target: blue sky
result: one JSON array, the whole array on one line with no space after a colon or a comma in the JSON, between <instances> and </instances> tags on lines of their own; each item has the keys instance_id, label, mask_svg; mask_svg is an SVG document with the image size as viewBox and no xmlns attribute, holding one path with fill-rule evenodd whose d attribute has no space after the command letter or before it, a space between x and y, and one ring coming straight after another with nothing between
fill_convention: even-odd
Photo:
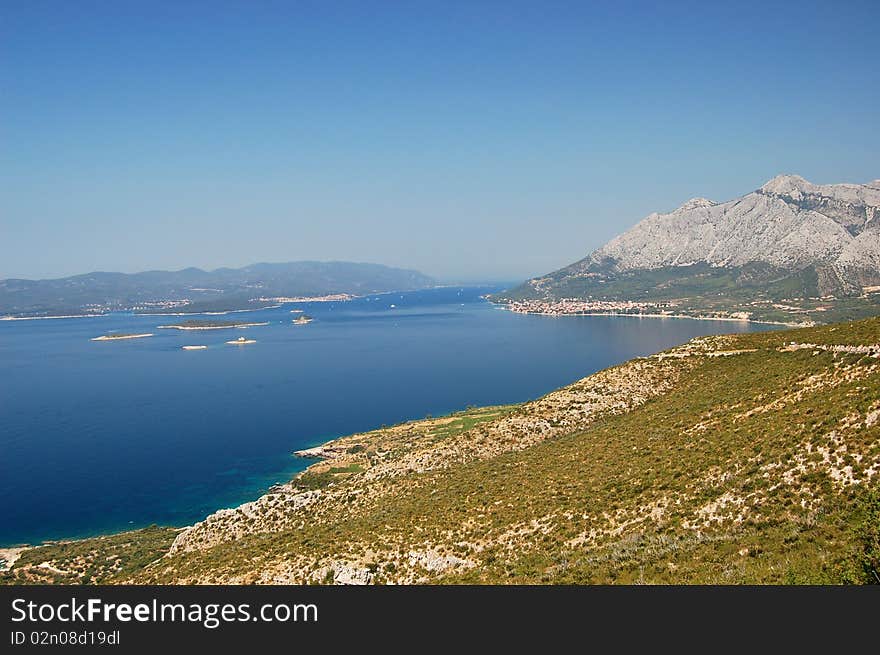
<instances>
[{"instance_id":1,"label":"blue sky","mask_svg":"<svg viewBox=\"0 0 880 655\"><path fill-rule=\"evenodd\" d=\"M86 271L231 266L302 259L369 261L415 268L447 280L519 279L569 264L654 210L669 210L695 195L724 200L746 193L780 172L798 173L815 182L863 182L880 177L880 70L878 66L876 2L773 3L637 2L45 2L0 2L0 277L57 277Z\"/></svg>"}]
</instances>

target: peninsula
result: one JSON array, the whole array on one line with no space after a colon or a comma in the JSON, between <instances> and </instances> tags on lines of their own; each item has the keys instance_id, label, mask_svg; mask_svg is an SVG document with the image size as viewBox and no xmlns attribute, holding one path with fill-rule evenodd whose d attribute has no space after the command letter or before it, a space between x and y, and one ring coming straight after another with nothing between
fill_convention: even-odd
<instances>
[{"instance_id":1,"label":"peninsula","mask_svg":"<svg viewBox=\"0 0 880 655\"><path fill-rule=\"evenodd\" d=\"M102 313L89 313L87 314L53 315L8 315L0 317L0 321L14 321L37 320L62 319L87 318L94 318L106 316L108 314Z\"/></svg>"}]
</instances>

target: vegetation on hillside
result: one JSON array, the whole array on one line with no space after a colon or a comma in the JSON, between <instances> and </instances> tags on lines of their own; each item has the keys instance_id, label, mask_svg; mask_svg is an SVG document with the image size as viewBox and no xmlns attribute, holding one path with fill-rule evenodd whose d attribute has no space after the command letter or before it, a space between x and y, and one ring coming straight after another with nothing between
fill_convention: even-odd
<instances>
[{"instance_id":1,"label":"vegetation on hillside","mask_svg":"<svg viewBox=\"0 0 880 655\"><path fill-rule=\"evenodd\" d=\"M143 570L166 553L178 531L173 528L151 526L140 530L81 540L53 542L31 549L25 550L16 561L11 571L0 572L0 584L75 584L108 583Z\"/></svg>"}]
</instances>

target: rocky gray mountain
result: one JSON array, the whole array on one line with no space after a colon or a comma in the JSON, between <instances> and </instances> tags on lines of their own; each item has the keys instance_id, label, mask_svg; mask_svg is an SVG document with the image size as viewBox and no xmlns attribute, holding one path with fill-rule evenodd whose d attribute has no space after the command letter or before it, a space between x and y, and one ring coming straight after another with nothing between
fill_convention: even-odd
<instances>
[{"instance_id":1,"label":"rocky gray mountain","mask_svg":"<svg viewBox=\"0 0 880 655\"><path fill-rule=\"evenodd\" d=\"M764 184L761 188L734 200L718 203L702 198L691 199L670 213L654 213L583 260L563 270L573 275L598 270L624 271L688 265L703 262L718 267L739 267L759 261L779 269L795 271L814 265L819 273L819 293L859 293L863 286L880 284L880 180L865 184L841 184L815 185L796 175L781 175Z\"/></svg>"}]
</instances>

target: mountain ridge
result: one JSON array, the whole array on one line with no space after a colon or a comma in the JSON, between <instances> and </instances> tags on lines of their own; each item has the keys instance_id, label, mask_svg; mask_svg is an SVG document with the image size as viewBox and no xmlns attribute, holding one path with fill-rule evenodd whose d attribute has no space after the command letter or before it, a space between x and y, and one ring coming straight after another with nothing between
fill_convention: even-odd
<instances>
[{"instance_id":1,"label":"mountain ridge","mask_svg":"<svg viewBox=\"0 0 880 655\"><path fill-rule=\"evenodd\" d=\"M352 295L422 288L435 285L435 280L415 270L394 268L378 264L337 261L298 261L281 263L258 263L239 268L222 267L211 270L189 267L174 271L154 270L135 273L123 273L99 271L61 278L37 280L12 278L0 280L0 314L25 317L67 314L98 314L116 310L152 312L169 310L187 312L256 309L269 303L273 297L300 296Z\"/></svg>"},{"instance_id":2,"label":"mountain ridge","mask_svg":"<svg viewBox=\"0 0 880 655\"><path fill-rule=\"evenodd\" d=\"M721 266L763 262L783 268L800 268L849 254L846 245L874 225L875 215L880 215L880 189L854 184L814 185L796 175L779 175L753 192L729 201L717 202L700 198L691 199L670 213L653 213L572 267L585 263L606 265L613 258L615 269L656 268L665 265L677 265L685 261L703 262ZM649 239L656 237L662 240L652 249L647 249ZM689 230L681 235L680 226L684 223ZM755 232L744 234L748 228L754 228ZM875 250L880 255L880 239ZM667 235L660 234L658 229L667 230Z\"/></svg>"}]
</instances>

